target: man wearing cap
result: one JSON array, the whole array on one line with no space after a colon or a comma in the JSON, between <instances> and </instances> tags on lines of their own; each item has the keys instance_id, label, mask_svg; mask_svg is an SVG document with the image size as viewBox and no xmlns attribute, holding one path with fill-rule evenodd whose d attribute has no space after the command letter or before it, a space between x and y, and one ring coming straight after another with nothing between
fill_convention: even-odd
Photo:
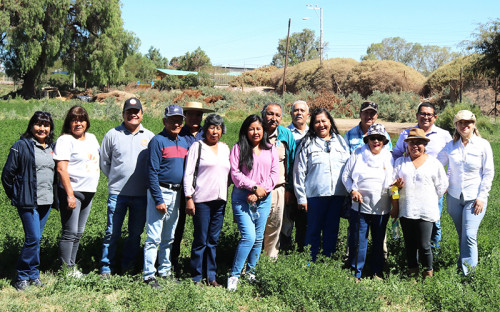
<instances>
[{"instance_id":1,"label":"man wearing cap","mask_svg":"<svg viewBox=\"0 0 500 312\"><path fill-rule=\"evenodd\" d=\"M188 145L185 139L179 136L184 119L182 108L176 105L171 105L166 108L163 120L164 127L163 131L153 137L148 147L149 154L148 165L148 189L147 194L148 198L146 226L147 236L144 249L144 270L143 274L144 282L154 288L160 288L155 276L155 263L158 255L158 275L163 278L171 277L171 268L170 253L178 218L183 176L184 160L188 150Z\"/></svg>"},{"instance_id":2,"label":"man wearing cap","mask_svg":"<svg viewBox=\"0 0 500 312\"><path fill-rule=\"evenodd\" d=\"M100 263L101 267L100 271L102 276L106 278L113 272L117 271L116 251L121 232L123 222L128 209L129 210L128 227L129 234L123 248L124 252L121 259L121 272L133 271L140 248L141 235L146 221L146 211L147 201L146 192L147 170L143 165L147 160L147 147L154 134L142 126L143 111L141 103L138 98L130 98L125 101L122 114L123 120L122 124L108 131L102 142L100 150L100 167L102 171L108 178L107 225L103 242L102 255Z\"/></svg>"},{"instance_id":3,"label":"man wearing cap","mask_svg":"<svg viewBox=\"0 0 500 312\"><path fill-rule=\"evenodd\" d=\"M291 237L294 225L296 226L295 241L299 252L303 251L303 248L305 244L305 239L307 220L307 212L298 209L293 191L291 194L291 200L286 204L283 218L283 222L280 237L280 248L284 250L290 250L292 246ZM297 149L301 140L305 135L309 129L307 122L309 115L309 108L306 101L298 100L293 103L290 113L292 118L292 123L287 127L292 133L296 143Z\"/></svg>"},{"instance_id":4,"label":"man wearing cap","mask_svg":"<svg viewBox=\"0 0 500 312\"><path fill-rule=\"evenodd\" d=\"M416 115L418 124L412 128L419 128L424 130L426 137L430 140L426 147L425 152L435 158L448 142L452 140L451 134L447 131L434 125L437 117L434 104L428 102L424 102L419 104ZM407 144L405 141L411 128L403 131L400 136L394 148L393 155L394 160L395 160L404 155L407 150ZM439 242L441 239L441 234L440 219L434 225L431 240L434 247L439 248ZM439 201L439 211L442 212L443 197L441 197Z\"/></svg>"},{"instance_id":5,"label":"man wearing cap","mask_svg":"<svg viewBox=\"0 0 500 312\"><path fill-rule=\"evenodd\" d=\"M345 134L344 138L349 147L351 154L359 147L363 146L365 144L363 139L367 132L370 126L374 124L378 118L378 104L374 102L370 101L366 101L362 103L360 110L360 123ZM384 129L386 138L390 141L384 146L385 149L392 150L392 145L389 134Z\"/></svg>"},{"instance_id":6,"label":"man wearing cap","mask_svg":"<svg viewBox=\"0 0 500 312\"><path fill-rule=\"evenodd\" d=\"M203 139L203 131L201 126L203 113L214 112L214 110L204 108L201 102L189 102L182 108L185 116L185 123L180 132L179 136L184 138L188 145L188 150L195 142ZM184 231L186 218L184 194L182 194L181 203L179 207L179 216L176 229L174 241L172 247L171 257L173 266L177 265L180 252L180 247Z\"/></svg>"},{"instance_id":7,"label":"man wearing cap","mask_svg":"<svg viewBox=\"0 0 500 312\"><path fill-rule=\"evenodd\" d=\"M280 234L283 220L283 216L285 204L289 202L293 192L293 163L295 154L296 144L292 132L288 129L280 125L282 114L282 109L280 104L276 103L270 103L265 105L261 113L263 121L263 127L269 137L269 142L276 147L279 156L280 176L277 184L271 194L271 210L266 225L264 236L264 245L265 255L275 259L278 255L280 244Z\"/></svg>"}]
</instances>

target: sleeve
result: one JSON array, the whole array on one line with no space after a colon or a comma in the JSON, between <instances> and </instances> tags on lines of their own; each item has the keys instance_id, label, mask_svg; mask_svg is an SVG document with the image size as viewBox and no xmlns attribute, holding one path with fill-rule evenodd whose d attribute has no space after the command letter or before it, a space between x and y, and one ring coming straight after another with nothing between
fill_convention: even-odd
<instances>
[{"instance_id":1,"label":"sleeve","mask_svg":"<svg viewBox=\"0 0 500 312\"><path fill-rule=\"evenodd\" d=\"M406 148L406 143L403 141L406 139L407 135L407 129L400 134L400 135L393 150L393 154L392 155L394 160L396 160L401 157L402 157L404 153Z\"/></svg>"},{"instance_id":2,"label":"sleeve","mask_svg":"<svg viewBox=\"0 0 500 312\"><path fill-rule=\"evenodd\" d=\"M356 155L357 154L353 153L348 160L343 170L342 177L342 181L348 193L350 193L353 189L353 184L352 173L354 166L356 162Z\"/></svg>"},{"instance_id":3,"label":"sleeve","mask_svg":"<svg viewBox=\"0 0 500 312\"><path fill-rule=\"evenodd\" d=\"M274 145L271 149L272 158L271 165L270 175L272 183L272 185L268 188L270 189L266 189L267 192L271 192L273 190L277 183L279 179L280 170L279 167L279 156L277 151Z\"/></svg>"},{"instance_id":4,"label":"sleeve","mask_svg":"<svg viewBox=\"0 0 500 312\"><path fill-rule=\"evenodd\" d=\"M100 168L104 175L108 177L110 172L112 159L112 147L111 132L108 132L103 139L100 149Z\"/></svg>"},{"instance_id":5,"label":"sleeve","mask_svg":"<svg viewBox=\"0 0 500 312\"><path fill-rule=\"evenodd\" d=\"M239 168L239 159L240 151L239 146L236 142L231 151L230 158L230 168L231 178L234 184L237 188L241 188L245 189L250 190L256 185L256 182L248 178Z\"/></svg>"},{"instance_id":6,"label":"sleeve","mask_svg":"<svg viewBox=\"0 0 500 312\"><path fill-rule=\"evenodd\" d=\"M150 142L148 146L148 153L149 151L148 160L148 186L150 190L152 196L155 202L155 206L164 203L160 188L158 175L160 171L160 166L162 155L161 147L158 141L154 137Z\"/></svg>"},{"instance_id":7,"label":"sleeve","mask_svg":"<svg viewBox=\"0 0 500 312\"><path fill-rule=\"evenodd\" d=\"M293 193L293 169L294 161L296 150L296 144L295 140L291 131L288 131L289 136L288 137L288 145L287 154L288 152L287 158L288 162L287 167L287 177L286 181L287 181L286 189L292 191Z\"/></svg>"},{"instance_id":8,"label":"sleeve","mask_svg":"<svg viewBox=\"0 0 500 312\"><path fill-rule=\"evenodd\" d=\"M71 157L71 153L72 149L71 146L70 137L67 135L62 135L57 139L56 144L54 150L54 157L53 155L54 160L65 160L69 161Z\"/></svg>"},{"instance_id":9,"label":"sleeve","mask_svg":"<svg viewBox=\"0 0 500 312\"><path fill-rule=\"evenodd\" d=\"M437 172L435 176L435 180L434 183L436 190L436 192L439 198L443 196L448 188L449 184L448 178L444 169L444 168L439 161L436 161Z\"/></svg>"},{"instance_id":10,"label":"sleeve","mask_svg":"<svg viewBox=\"0 0 500 312\"><path fill-rule=\"evenodd\" d=\"M6 195L11 200L14 195L14 181L16 173L19 168L19 160L20 148L18 143L16 142L10 149L6 163L2 171L1 179Z\"/></svg>"},{"instance_id":11,"label":"sleeve","mask_svg":"<svg viewBox=\"0 0 500 312\"><path fill-rule=\"evenodd\" d=\"M386 130L385 132L385 135L388 140L389 140L386 146L386 148L390 151L394 150L393 149L392 142L389 134Z\"/></svg>"},{"instance_id":12,"label":"sleeve","mask_svg":"<svg viewBox=\"0 0 500 312\"><path fill-rule=\"evenodd\" d=\"M347 131L344 135L344 139L350 151L352 152L350 142L351 130Z\"/></svg>"},{"instance_id":13,"label":"sleeve","mask_svg":"<svg viewBox=\"0 0 500 312\"><path fill-rule=\"evenodd\" d=\"M438 154L437 157L438 161L442 164L443 167L447 165L449 161L449 144L448 142Z\"/></svg>"},{"instance_id":14,"label":"sleeve","mask_svg":"<svg viewBox=\"0 0 500 312\"><path fill-rule=\"evenodd\" d=\"M307 150L308 150L306 146L302 146L299 153L296 155L294 167L294 189L298 204L303 204L307 203L307 199L305 185L305 181L307 174L308 159L307 158Z\"/></svg>"},{"instance_id":15,"label":"sleeve","mask_svg":"<svg viewBox=\"0 0 500 312\"><path fill-rule=\"evenodd\" d=\"M392 175L392 179L393 181L397 179L398 178L402 178L403 176L401 172L402 168L402 163L403 165L404 158L401 157L395 160L394 161L394 165Z\"/></svg>"},{"instance_id":16,"label":"sleeve","mask_svg":"<svg viewBox=\"0 0 500 312\"><path fill-rule=\"evenodd\" d=\"M187 155L183 182L184 186L184 190L185 196L191 196L194 194L195 190L193 186L194 173L198 157L199 146L197 144L193 146L195 147L189 149ZM197 143L200 144L201 146L201 143Z\"/></svg>"},{"instance_id":17,"label":"sleeve","mask_svg":"<svg viewBox=\"0 0 500 312\"><path fill-rule=\"evenodd\" d=\"M484 155L482 163L482 173L480 186L479 190L478 199L483 201L487 201L491 187L494 175L494 167L493 154L492 149L490 144L485 139L484 144L485 144L484 149Z\"/></svg>"}]
</instances>

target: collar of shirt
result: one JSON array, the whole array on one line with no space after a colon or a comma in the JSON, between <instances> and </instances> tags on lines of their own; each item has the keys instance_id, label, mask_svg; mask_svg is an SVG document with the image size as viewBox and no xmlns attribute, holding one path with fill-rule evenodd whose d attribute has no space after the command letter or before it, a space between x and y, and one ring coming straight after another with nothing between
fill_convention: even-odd
<instances>
[{"instance_id":1,"label":"collar of shirt","mask_svg":"<svg viewBox=\"0 0 500 312\"><path fill-rule=\"evenodd\" d=\"M164 128L162 132L160 133L163 135L167 138L172 141L177 141L179 140L179 136L178 134L175 138L167 132L165 128Z\"/></svg>"},{"instance_id":2,"label":"collar of shirt","mask_svg":"<svg viewBox=\"0 0 500 312\"><path fill-rule=\"evenodd\" d=\"M430 136L428 135L436 133L438 132L437 129L438 128L434 123L431 127L430 131L426 133L426 136ZM417 125L412 128L419 128L419 127L418 123Z\"/></svg>"},{"instance_id":3,"label":"collar of shirt","mask_svg":"<svg viewBox=\"0 0 500 312\"><path fill-rule=\"evenodd\" d=\"M292 122L287 128L293 132L295 132L301 134L305 134L309 129L308 125L306 123L305 128L304 133L303 133L297 128L295 126Z\"/></svg>"},{"instance_id":4,"label":"collar of shirt","mask_svg":"<svg viewBox=\"0 0 500 312\"><path fill-rule=\"evenodd\" d=\"M116 129L123 132L127 132L131 134L136 134L142 132L144 132L144 128L142 124L142 122L139 126L139 130L135 133L133 133L125 127L125 125L122 121L122 124Z\"/></svg>"},{"instance_id":5,"label":"collar of shirt","mask_svg":"<svg viewBox=\"0 0 500 312\"><path fill-rule=\"evenodd\" d=\"M269 134L269 139L272 139L277 138L278 134L278 127L277 127L274 132L270 135Z\"/></svg>"}]
</instances>

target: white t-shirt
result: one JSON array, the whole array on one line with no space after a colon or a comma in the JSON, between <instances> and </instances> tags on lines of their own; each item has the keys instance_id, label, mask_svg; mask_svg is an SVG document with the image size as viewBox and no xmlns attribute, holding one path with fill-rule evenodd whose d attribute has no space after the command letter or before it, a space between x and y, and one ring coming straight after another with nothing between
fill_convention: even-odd
<instances>
[{"instance_id":1,"label":"white t-shirt","mask_svg":"<svg viewBox=\"0 0 500 312\"><path fill-rule=\"evenodd\" d=\"M99 169L99 144L95 136L90 133L85 133L85 140L79 140L68 134L64 134L57 139L56 145L54 151L54 160L64 160L69 161L68 165L68 169L71 185L74 191L87 192L96 192L100 174Z\"/></svg>"}]
</instances>

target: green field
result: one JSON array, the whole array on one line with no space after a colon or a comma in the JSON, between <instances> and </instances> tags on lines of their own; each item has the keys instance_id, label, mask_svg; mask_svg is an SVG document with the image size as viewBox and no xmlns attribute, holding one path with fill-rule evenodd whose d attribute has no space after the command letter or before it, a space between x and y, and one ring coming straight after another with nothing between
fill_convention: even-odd
<instances>
[{"instance_id":1,"label":"green field","mask_svg":"<svg viewBox=\"0 0 500 312\"><path fill-rule=\"evenodd\" d=\"M48 285L44 288L18 292L12 287L17 257L23 243L24 233L16 209L11 206L4 193L0 191L0 311L35 311L39 310L76 311L92 310L97 311L156 311L160 310L179 311L381 311L500 311L500 250L499 246L500 202L500 178L497 173L493 182L486 215L481 225L478 238L480 263L475 274L465 277L457 273L458 237L448 213L444 212L442 218L443 235L442 248L434 259L435 275L432 279L415 281L406 278L402 239L391 239L388 234L389 256L385 273L387 278L383 281L364 279L359 283L355 283L348 270L342 269L342 261L346 242L347 220L341 220L338 251L332 259L320 259L315 263L309 263L307 254L280 255L276 263L262 257L258 267L256 283L243 282L236 292L232 293L222 288L200 288L190 283L189 264L190 246L192 239L192 222L188 216L181 252L182 267L176 268L181 284L165 281L159 281L165 287L161 290L154 290L142 283L140 276L114 276L109 280L102 280L98 274L102 240L106 223L106 203L107 193L106 178L102 175L78 254L78 264L87 275L81 279L68 279L57 271L57 244L61 226L58 211L52 210L42 241L41 260L42 280ZM0 105L0 134L0 165L4 164L10 147L25 129L28 120L19 116L30 116L34 109L48 106L35 102L16 108L16 113L12 113L13 107L3 101ZM219 274L216 280L225 284L239 237L239 233L232 217L231 206L229 201L218 249ZM108 130L118 124L116 111L110 111L107 118L103 118L102 112L90 104L91 126L89 132L94 133L100 142ZM241 121L228 122L228 132L223 138L231 147L236 140ZM143 124L155 133L162 129L161 119L146 115ZM493 142L496 168L500 168L500 143ZM62 123L59 114L53 114L59 117L56 121L56 134L60 131Z\"/></svg>"}]
</instances>

